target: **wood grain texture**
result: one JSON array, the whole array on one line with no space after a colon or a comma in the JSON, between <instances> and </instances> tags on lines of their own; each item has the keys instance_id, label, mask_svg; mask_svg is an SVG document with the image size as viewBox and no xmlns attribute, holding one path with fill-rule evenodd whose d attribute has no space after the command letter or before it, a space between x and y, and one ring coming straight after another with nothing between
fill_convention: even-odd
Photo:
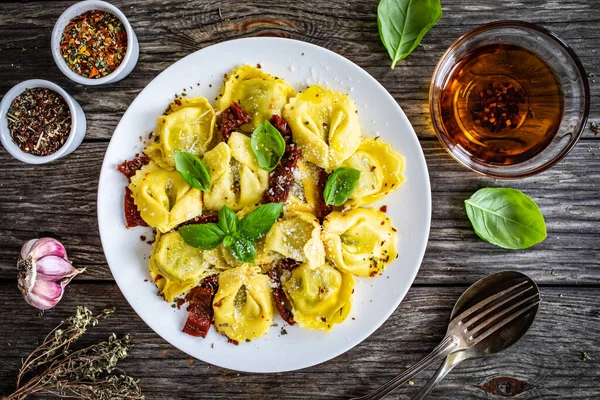
<instances>
[{"instance_id":1,"label":"wood grain texture","mask_svg":"<svg viewBox=\"0 0 600 400\"><path fill-rule=\"evenodd\" d=\"M55 310L48 311L40 320L32 308L13 308L15 304L23 304L14 282L0 283L0 316L12 322L0 324L0 351L3 357L0 366L0 395L11 392L20 361L49 330L72 313L77 305L85 305L96 312L110 306L117 306L118 312L88 332L82 341L87 344L105 339L109 333L132 334L135 346L130 357L121 364L124 370L141 379L142 387L148 399L295 399L318 398L341 399L364 394L376 386L383 383L427 354L443 336L452 305L462 292L462 288L412 288L403 302L386 323L369 338L350 351L324 364L300 371L276 374L258 374L238 373L195 361L165 342L148 328L130 308L115 285L107 283L94 284L74 283L68 287L65 297ZM482 387L493 378L509 376L522 382L527 389L517 399L591 399L600 397L600 352L597 345L600 340L600 293L594 289L542 288L542 305L530 332L513 347L488 359L471 360L458 366L431 395L435 399L492 399ZM390 399L407 399L423 386L436 368L430 368L413 379L414 385L401 387ZM581 354L587 351L591 360L583 361ZM223 338L214 346L229 346ZM495 390L509 390L504 384Z\"/></svg>"},{"instance_id":2,"label":"wood grain texture","mask_svg":"<svg viewBox=\"0 0 600 400\"><path fill-rule=\"evenodd\" d=\"M122 367L140 379L148 399L315 398L341 399L363 394L423 357L442 338L452 305L467 285L486 274L505 269L518 269L531 275L542 287L543 305L531 332L512 349L487 360L474 360L457 367L430 397L438 399L589 399L600 398L600 172L598 165L600 141L588 128L574 150L553 169L536 177L510 183L480 177L457 164L439 145L431 126L428 107L429 80L438 59L455 39L480 24L501 19L518 19L540 24L554 31L574 48L589 73L600 76L599 19L597 0L443 0L443 18L425 37L419 47L393 70L377 34L376 0L286 2L237 0L219 1L113 0L129 18L141 45L140 58L135 70L125 80L103 87L85 87L69 81L56 67L50 53L50 34L56 19L73 1L0 2L0 96L19 81L34 78L48 79L62 85L84 107L89 125L85 142L73 155L50 165L34 166L19 163L0 148L0 341L0 396L11 391L20 359L32 350L31 346L79 304L96 310L117 304L120 312L89 333L84 342L102 340L111 332L134 334L136 347ZM250 36L282 36L310 42L331 49L361 66L382 83L403 108L419 136L430 171L433 204L432 227L426 255L412 290L394 314L376 333L354 349L325 364L292 373L264 375L240 374L193 360L158 337L135 315L113 282L100 245L96 215L96 194L99 171L107 143L127 107L140 91L165 68L191 52L227 40ZM463 201L484 186L510 186L523 190L539 204L548 224L548 239L526 251L506 251L477 239L465 215ZM62 302L41 319L21 301L14 277L17 253L24 240L48 234L63 240L75 264L88 270L70 285ZM590 121L600 122L600 78L589 77L592 97ZM432 368L389 398L406 399L415 394L433 372ZM588 352L592 360L582 361L583 351Z\"/></svg>"},{"instance_id":3,"label":"wood grain texture","mask_svg":"<svg viewBox=\"0 0 600 400\"><path fill-rule=\"evenodd\" d=\"M89 88L71 82L58 70L51 56L49 35L57 18L71 2L32 2L24 4L0 3L0 71L3 78L0 82L0 93L4 93L13 85L27 78L44 78L58 83L74 96L82 106L88 118L88 139L109 139L126 108L144 86L164 69L184 56L201 48L227 40L250 36L282 36L310 42L335 51L361 66L383 84L403 108L420 138L431 138L435 136L430 123L428 104L429 81L437 61L452 42L475 26L500 19L518 19L539 23L552 30L571 45L580 57L588 72L600 75L600 55L597 44L599 20L595 0L576 0L556 2L544 0L503 0L495 1L443 0L443 18L425 37L419 47L393 70L389 69L390 61L378 35L376 19L376 1L364 0L322 2L317 0L290 3L273 0L256 2L242 0L233 2L140 0L112 2L124 11L138 36L141 50L138 65L128 78L108 86ZM591 121L600 122L600 78L590 78L592 93ZM594 138L594 134L586 130L585 137Z\"/></svg>"},{"instance_id":4,"label":"wood grain texture","mask_svg":"<svg viewBox=\"0 0 600 400\"><path fill-rule=\"evenodd\" d=\"M600 170L596 168L596 159L600 152L600 142L583 141L560 163L550 171L536 177L513 182L496 182L473 173L456 163L436 141L423 141L422 145L431 176L433 205L432 225L427 252L416 281L417 284L467 284L491 272L513 268L525 271L541 284L600 284L600 198L597 183L600 179ZM106 142L87 142L64 161L41 166L27 166L0 152L0 165L11 171L0 184L0 213L3 222L0 238L0 278L12 279L15 275L16 258L21 244L30 238L48 234L67 243L69 254L77 266L87 268L87 272L76 279L112 279L100 245L96 216L96 197L98 177ZM466 216L463 201L478 189L485 186L510 186L523 190L538 203L547 221L548 238L542 243L524 251L512 251L499 248L482 241L475 235Z\"/></svg>"}]
</instances>

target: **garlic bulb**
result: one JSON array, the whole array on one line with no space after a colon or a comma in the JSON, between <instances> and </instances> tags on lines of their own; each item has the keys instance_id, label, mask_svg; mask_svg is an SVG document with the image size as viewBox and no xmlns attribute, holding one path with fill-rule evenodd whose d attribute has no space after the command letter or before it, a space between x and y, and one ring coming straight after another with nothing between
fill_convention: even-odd
<instances>
[{"instance_id":1,"label":"garlic bulb","mask_svg":"<svg viewBox=\"0 0 600 400\"><path fill-rule=\"evenodd\" d=\"M79 270L73 267L66 254L66 250L60 242L52 238L31 239L22 246L18 263L18 286L26 302L37 309L46 310L54 307L61 299L66 285L70 282L72 278L86 269Z\"/></svg>"}]
</instances>

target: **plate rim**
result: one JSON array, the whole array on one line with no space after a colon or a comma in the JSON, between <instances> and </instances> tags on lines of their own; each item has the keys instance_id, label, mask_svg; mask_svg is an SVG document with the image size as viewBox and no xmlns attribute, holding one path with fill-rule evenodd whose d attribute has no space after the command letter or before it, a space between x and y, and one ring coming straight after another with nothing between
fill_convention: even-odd
<instances>
[{"instance_id":1,"label":"plate rim","mask_svg":"<svg viewBox=\"0 0 600 400\"><path fill-rule=\"evenodd\" d=\"M333 359L349 351L366 340L389 319L405 298L413 284L422 264L429 239L432 214L432 196L429 172L423 149L413 126L401 107L394 98L382 84L364 69L357 64L343 56L333 51L315 44L295 39L275 37L244 37L216 43L199 49L179 59L164 69L149 82L136 96L120 119L114 130L104 155L98 180L98 187L96 196L98 229L102 248L106 262L109 267L111 274L121 293L138 317L156 334L168 343L184 353L208 364L234 371L254 373L277 373L301 370L318 365ZM328 55L351 65L359 74L383 90L387 99L394 104L394 108L411 129L411 140L415 141L421 152L419 159L422 165L425 178L423 182L427 193L427 201L424 207L427 216L422 248L417 255L418 265L410 274L410 284L403 293L398 293L394 304L383 314L377 323L371 324L359 340L355 343L346 343L337 350L324 357L317 357L311 362L301 366L274 370L235 368L216 362L203 360L183 349L178 346L175 341L158 332L136 309L123 287L125 282L119 283L107 257L102 233L103 225L101 216L100 197L104 187L102 178L105 168L108 168L107 159L112 147L116 146L117 141L115 134L119 129L131 108L152 84L168 71L184 60L193 56L197 53L215 47L234 42L274 42L287 43L292 42L296 45L323 51Z\"/></svg>"}]
</instances>

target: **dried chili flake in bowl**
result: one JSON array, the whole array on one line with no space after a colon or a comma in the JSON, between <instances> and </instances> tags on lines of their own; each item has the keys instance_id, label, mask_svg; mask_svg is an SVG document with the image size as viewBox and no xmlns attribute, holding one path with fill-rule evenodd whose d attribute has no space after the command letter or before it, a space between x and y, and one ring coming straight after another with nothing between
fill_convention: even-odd
<instances>
[{"instance_id":1,"label":"dried chili flake in bowl","mask_svg":"<svg viewBox=\"0 0 600 400\"><path fill-rule=\"evenodd\" d=\"M61 36L60 47L60 53L70 69L81 76L92 79L102 78L112 73L122 62L126 54L128 42L126 30L122 22L114 15L108 12L99 10L91 10L70 20Z\"/></svg>"},{"instance_id":2,"label":"dried chili flake in bowl","mask_svg":"<svg viewBox=\"0 0 600 400\"><path fill-rule=\"evenodd\" d=\"M39 87L27 89L13 99L6 116L11 138L18 147L24 152L39 156L46 156L57 152L65 143L70 135L72 122L69 107L64 98L53 90L46 88Z\"/></svg>"},{"instance_id":3,"label":"dried chili flake in bowl","mask_svg":"<svg viewBox=\"0 0 600 400\"><path fill-rule=\"evenodd\" d=\"M484 88L477 92L475 96L475 104L473 110L471 111L474 123L490 130L495 133L499 132L504 128L516 129L523 116L519 106L526 103L525 91L521 88L515 88L511 83L507 82L494 81Z\"/></svg>"}]
</instances>

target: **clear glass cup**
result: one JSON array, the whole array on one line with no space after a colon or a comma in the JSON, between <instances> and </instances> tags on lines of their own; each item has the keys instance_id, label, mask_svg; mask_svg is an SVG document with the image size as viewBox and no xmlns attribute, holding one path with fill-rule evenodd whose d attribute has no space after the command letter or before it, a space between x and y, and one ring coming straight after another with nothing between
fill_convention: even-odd
<instances>
[{"instance_id":1,"label":"clear glass cup","mask_svg":"<svg viewBox=\"0 0 600 400\"><path fill-rule=\"evenodd\" d=\"M491 177L503 179L511 179L527 177L543 172L561 160L573 147L577 142L585 128L590 106L590 92L586 73L579 59L573 50L553 32L536 25L519 21L499 21L480 26L461 37L449 47L436 66L430 86L430 110L433 126L440 141L446 149L455 159L475 172ZM558 130L548 145L538 153L522 162L511 164L499 164L487 163L475 158L456 143L448 133L443 123L440 103L442 90L447 82L453 69L460 60L468 54L481 47L496 44L516 45L533 52L550 66L554 71L563 93L563 113Z\"/></svg>"}]
</instances>

